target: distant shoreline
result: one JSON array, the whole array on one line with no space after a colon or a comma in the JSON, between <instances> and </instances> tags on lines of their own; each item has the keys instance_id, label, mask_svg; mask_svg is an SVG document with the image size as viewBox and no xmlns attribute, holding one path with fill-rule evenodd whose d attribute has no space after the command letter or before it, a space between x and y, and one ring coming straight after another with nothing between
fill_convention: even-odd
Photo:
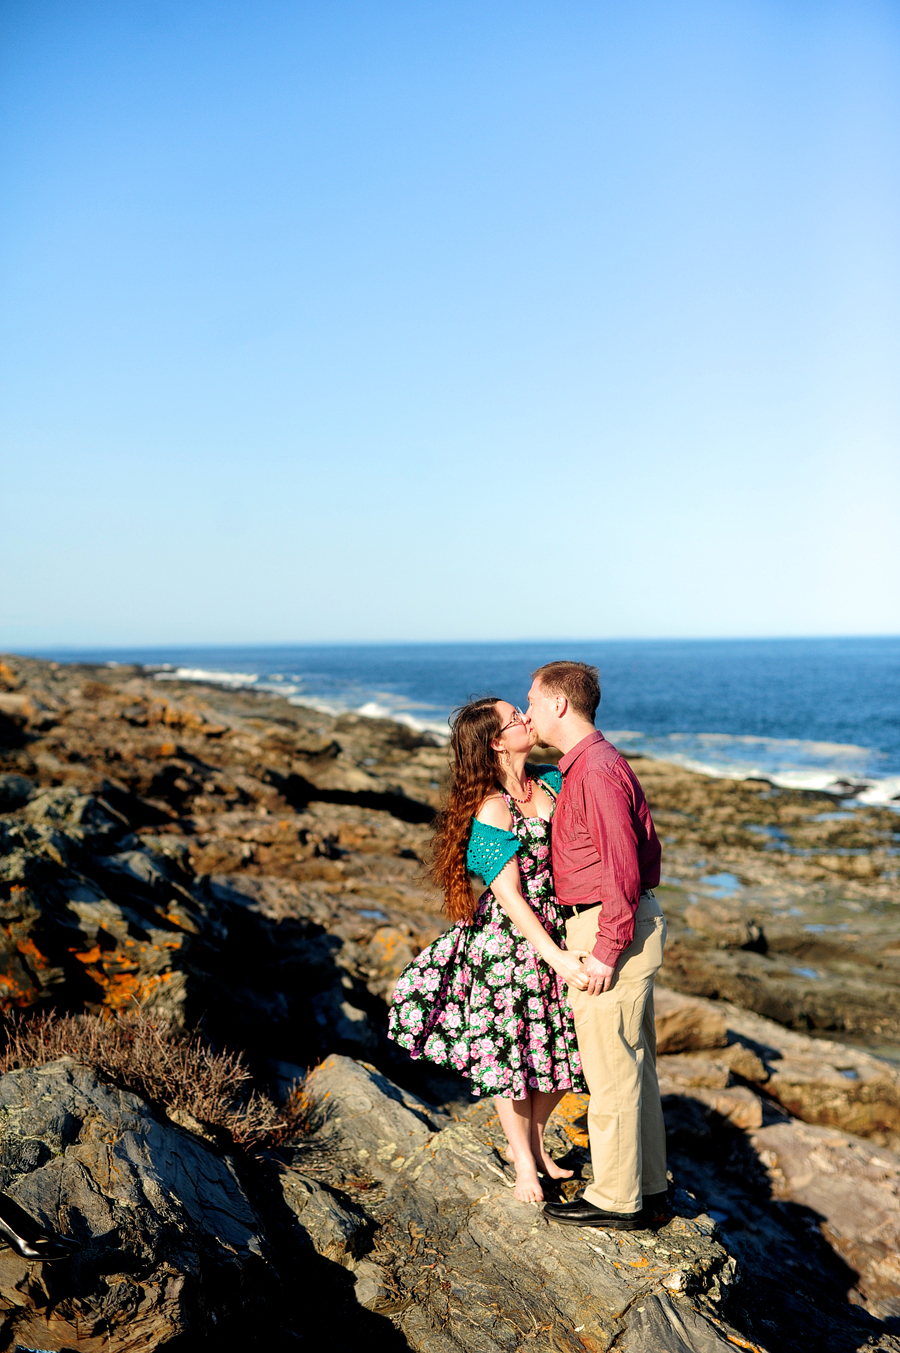
<instances>
[{"instance_id":1,"label":"distant shoreline","mask_svg":"<svg viewBox=\"0 0 900 1353\"><path fill-rule=\"evenodd\" d=\"M900 807L900 745L888 752L877 750L881 738L892 748L889 687L900 670L900 642L886 636L870 640L741 640L613 641L618 668L604 643L582 655L603 665L605 694L599 726L622 749L719 779L759 779L777 787L826 793L848 805ZM249 649L58 649L34 660L75 666L132 668L147 679L280 695L292 704L337 718L346 713L389 720L446 741L451 708L473 693L516 694L534 664L548 655L532 644L371 644ZM747 646L765 659L757 670L746 673ZM818 700L824 670L841 679ZM874 692L867 711L857 695L868 683ZM688 649L703 662L682 666ZM795 654L785 673L785 653ZM877 662L865 646L874 643Z\"/></svg>"}]
</instances>

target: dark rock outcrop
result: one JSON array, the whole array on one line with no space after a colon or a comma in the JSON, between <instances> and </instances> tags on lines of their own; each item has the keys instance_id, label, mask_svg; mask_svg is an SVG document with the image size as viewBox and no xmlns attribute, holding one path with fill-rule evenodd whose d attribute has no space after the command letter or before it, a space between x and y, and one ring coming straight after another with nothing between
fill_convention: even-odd
<instances>
[{"instance_id":1,"label":"dark rock outcrop","mask_svg":"<svg viewBox=\"0 0 900 1353\"><path fill-rule=\"evenodd\" d=\"M896 1348L895 1200L898 1076L879 1058L798 1032L809 1028L888 1039L894 1029L900 965L891 909L895 815L860 809L849 820L828 797L714 780L645 760L638 767L665 841L666 881L660 892L672 939L658 1006L662 1077L678 1215L663 1232L640 1239L552 1227L514 1199L491 1105L474 1103L457 1079L406 1058L384 1039L385 1007L402 966L446 926L423 864L446 757L434 740L386 721L324 715L267 695L158 681L142 669L102 669L11 659L0 673L0 1004L119 1011L137 999L163 1019L201 1024L215 1044L244 1050L257 1077L284 1099L304 1067L337 1052L313 1079L321 1115L314 1129L254 1160L228 1159L185 1118L182 1132L145 1104L129 1141L173 1133L236 1177L263 1252L277 1255L277 1286L328 1326L330 1347L448 1350L503 1348L677 1350L758 1346L793 1352ZM120 1310L108 1287L150 1312L157 1296L133 1295L156 1261L150 1220L144 1267L105 1249L102 1272L94 1232L81 1257L10 1279L8 1322L32 1310L66 1314L64 1283L86 1331ZM211 1317L254 1320L252 1295L207 1253L202 1234L186 1255L179 1301L190 1319L158 1339L217 1340ZM552 1150L589 1179L583 1098L569 1096L550 1124ZM12 1192L53 1226L77 1223L25 1194L52 1161L3 1128L20 1165L7 1176ZM308 1346L312 1323L268 1298L252 1330L258 1341ZM80 1117L61 1156L125 1139L106 1109ZM24 1346L67 1347L44 1323L14 1333ZM250 1249L242 1269L262 1292L275 1268Z\"/></svg>"},{"instance_id":2,"label":"dark rock outcrop","mask_svg":"<svg viewBox=\"0 0 900 1353\"><path fill-rule=\"evenodd\" d=\"M539 1335L544 1346L572 1351L626 1346L649 1351L663 1331L672 1349L735 1347L728 1335L738 1336L721 1314L737 1266L716 1237L716 1223L685 1195L681 1214L656 1233L625 1234L554 1226L539 1209L514 1199L510 1170L499 1150L491 1103L477 1105L462 1118L448 1122L421 1100L399 1090L373 1069L345 1058L329 1057L309 1080L308 1091L322 1124L317 1131L352 1168L368 1172L383 1185L371 1211L381 1224L381 1240L361 1276L360 1298L392 1313L411 1346L439 1350L507 1350Z\"/></svg>"},{"instance_id":3,"label":"dark rock outcrop","mask_svg":"<svg viewBox=\"0 0 900 1353\"><path fill-rule=\"evenodd\" d=\"M186 1334L199 1343L233 1320L235 1331L248 1328L261 1312L271 1286L259 1222L231 1162L199 1138L160 1118L138 1097L99 1082L90 1070L66 1060L0 1077L0 1184L36 1220L77 1240L82 1248L72 1258L53 1264L32 1264L8 1250L0 1250L0 1314L4 1347L76 1348L82 1353L135 1353L160 1347Z\"/></svg>"}]
</instances>

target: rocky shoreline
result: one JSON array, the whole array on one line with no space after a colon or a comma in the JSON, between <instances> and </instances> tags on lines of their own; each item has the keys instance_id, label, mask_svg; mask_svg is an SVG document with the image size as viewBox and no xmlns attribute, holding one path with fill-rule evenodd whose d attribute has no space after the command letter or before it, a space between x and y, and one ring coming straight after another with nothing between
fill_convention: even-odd
<instances>
[{"instance_id":1,"label":"rocky shoreline","mask_svg":"<svg viewBox=\"0 0 900 1353\"><path fill-rule=\"evenodd\" d=\"M663 1080L678 1216L642 1242L555 1227L513 1198L490 1106L472 1100L462 1082L411 1062L384 1038L386 1003L402 966L446 926L424 864L447 756L435 739L386 720L326 715L265 694L163 681L138 668L97 668L6 656L0 664L0 1001L18 1010L127 1011L137 1001L157 1019L202 1029L214 1046L243 1050L259 1087L282 1099L310 1066L307 1130L251 1156L64 1061L0 1077L0 1160L6 1189L50 1226L66 1225L84 1244L79 1259L41 1267L0 1250L3 1346L124 1350L212 1345L221 1319L241 1328L245 1345L319 1346L319 1315L336 1347L452 1349L825 1349L900 1348L900 1076L888 1059L900 1045L900 947L896 935L898 815L889 809L847 809L831 796L708 778L661 762L635 759L664 844L663 900L671 935L659 998ZM585 1175L584 1100L570 1095L553 1121L556 1150ZM174 1165L189 1154L191 1187Z\"/></svg>"}]
</instances>

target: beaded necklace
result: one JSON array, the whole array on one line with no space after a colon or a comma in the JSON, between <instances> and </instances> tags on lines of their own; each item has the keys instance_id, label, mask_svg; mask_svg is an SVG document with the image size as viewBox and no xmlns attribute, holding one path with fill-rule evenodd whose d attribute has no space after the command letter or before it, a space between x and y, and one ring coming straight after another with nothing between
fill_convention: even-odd
<instances>
[{"instance_id":1,"label":"beaded necklace","mask_svg":"<svg viewBox=\"0 0 900 1353\"><path fill-rule=\"evenodd\" d=\"M528 793L522 798L516 797L511 791L507 791L509 795L517 805L525 805L531 800L533 792L533 785L534 783L530 776L527 776L528 784Z\"/></svg>"}]
</instances>

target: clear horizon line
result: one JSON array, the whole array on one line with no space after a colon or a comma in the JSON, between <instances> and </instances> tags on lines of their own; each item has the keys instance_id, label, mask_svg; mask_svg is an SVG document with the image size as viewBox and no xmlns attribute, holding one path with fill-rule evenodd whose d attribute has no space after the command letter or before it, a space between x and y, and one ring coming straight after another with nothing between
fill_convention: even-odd
<instances>
[{"instance_id":1,"label":"clear horizon line","mask_svg":"<svg viewBox=\"0 0 900 1353\"><path fill-rule=\"evenodd\" d=\"M4 655L40 658L49 654L98 652L177 651L329 648L422 647L491 646L495 647L546 644L669 643L771 642L892 639L900 638L899 631L789 634L779 633L757 634L684 635L544 636L498 639L381 639L230 641L189 641L59 644L50 643L37 645L29 650L21 647L0 650Z\"/></svg>"}]
</instances>

